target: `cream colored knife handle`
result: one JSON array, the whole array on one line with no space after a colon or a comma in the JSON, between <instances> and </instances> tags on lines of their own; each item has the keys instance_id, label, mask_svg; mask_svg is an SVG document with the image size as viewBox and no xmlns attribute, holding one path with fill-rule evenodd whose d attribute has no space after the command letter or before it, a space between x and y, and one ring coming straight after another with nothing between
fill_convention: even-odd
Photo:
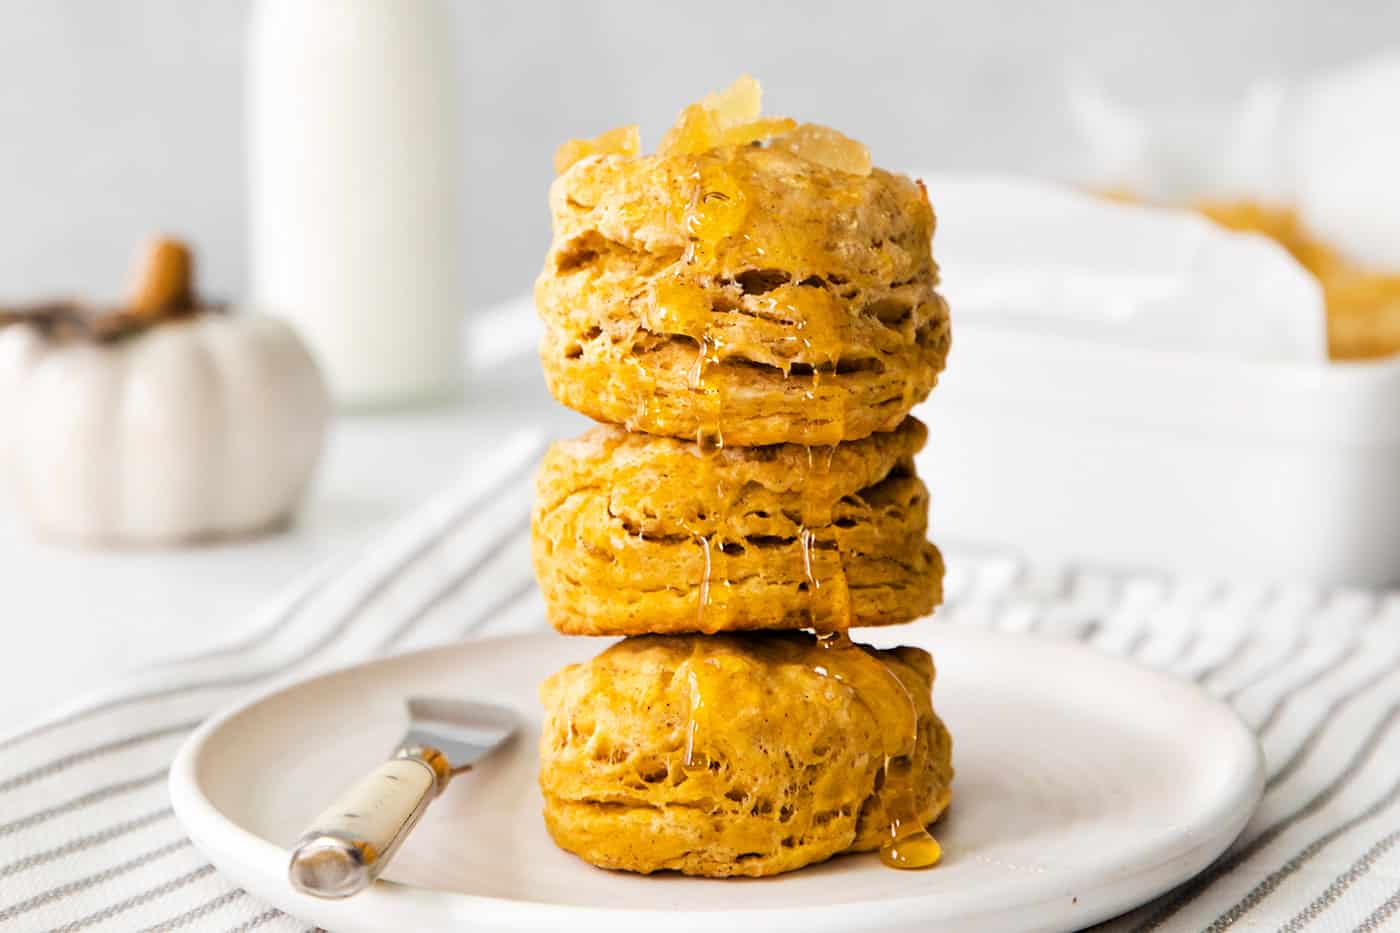
<instances>
[{"instance_id":1,"label":"cream colored knife handle","mask_svg":"<svg viewBox=\"0 0 1400 933\"><path fill-rule=\"evenodd\" d=\"M378 877L450 774L436 769L428 762L441 759L433 749L413 749L382 765L344 793L336 803L322 813L300 839L291 857L289 876L293 887L304 893L325 898L344 898L360 892Z\"/></svg>"}]
</instances>

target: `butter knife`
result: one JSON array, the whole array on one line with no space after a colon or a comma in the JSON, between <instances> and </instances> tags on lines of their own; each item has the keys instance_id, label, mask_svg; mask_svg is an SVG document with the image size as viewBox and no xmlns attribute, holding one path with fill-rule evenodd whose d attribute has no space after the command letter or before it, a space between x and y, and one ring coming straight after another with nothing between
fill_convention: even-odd
<instances>
[{"instance_id":1,"label":"butter knife","mask_svg":"<svg viewBox=\"0 0 1400 933\"><path fill-rule=\"evenodd\" d=\"M395 755L353 786L317 818L296 843L289 865L289 880L296 890L316 897L341 899L362 891L378 878L432 801L445 789L452 777L467 770L506 744L517 730L516 715L508 708L483 702L430 698L409 698L406 703L411 723Z\"/></svg>"}]
</instances>

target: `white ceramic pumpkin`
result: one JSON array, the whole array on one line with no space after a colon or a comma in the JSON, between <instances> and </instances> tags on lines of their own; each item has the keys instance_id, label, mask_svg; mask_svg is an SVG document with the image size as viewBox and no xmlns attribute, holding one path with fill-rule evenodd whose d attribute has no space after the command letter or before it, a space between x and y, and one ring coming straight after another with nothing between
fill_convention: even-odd
<instances>
[{"instance_id":1,"label":"white ceramic pumpkin","mask_svg":"<svg viewBox=\"0 0 1400 933\"><path fill-rule=\"evenodd\" d=\"M328 416L327 393L316 366L293 331L282 321L256 314L205 311L159 323L117 341L57 340L27 322L0 326L0 478L41 535L90 544L170 544L255 533L280 526L288 520L304 493L322 448Z\"/></svg>"}]
</instances>

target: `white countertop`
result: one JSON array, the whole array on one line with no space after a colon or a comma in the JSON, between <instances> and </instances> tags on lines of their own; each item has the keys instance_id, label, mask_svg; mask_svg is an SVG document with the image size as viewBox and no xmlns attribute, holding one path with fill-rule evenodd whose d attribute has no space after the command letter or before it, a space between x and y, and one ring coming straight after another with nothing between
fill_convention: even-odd
<instances>
[{"instance_id":1,"label":"white countertop","mask_svg":"<svg viewBox=\"0 0 1400 933\"><path fill-rule=\"evenodd\" d=\"M337 420L315 484L300 517L290 531L256 539L177 550L78 550L33 539L21 517L8 508L0 512L1 619L6 638L0 659L0 733L11 732L84 691L160 659L200 651L237 637L260 602L331 553L357 542L438 489L468 464L472 456L525 422L558 434L577 432L585 422L550 402L534 366L522 366L515 383L469 386L466 402L458 408L390 414L344 415Z\"/></svg>"}]
</instances>

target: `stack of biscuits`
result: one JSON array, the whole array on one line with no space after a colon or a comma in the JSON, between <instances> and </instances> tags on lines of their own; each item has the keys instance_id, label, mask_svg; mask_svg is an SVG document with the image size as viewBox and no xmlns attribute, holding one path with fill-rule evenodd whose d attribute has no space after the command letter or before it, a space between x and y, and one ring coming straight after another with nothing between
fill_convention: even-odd
<instances>
[{"instance_id":1,"label":"stack of biscuits","mask_svg":"<svg viewBox=\"0 0 1400 933\"><path fill-rule=\"evenodd\" d=\"M534 560L552 625L564 634L624 637L597 657L554 674L540 689L546 710L540 775L548 830L559 846L598 866L648 873L664 869L705 876L774 875L850 851L880 850L887 864L919 868L937 861L938 847L924 829L948 805L951 739L931 707L933 659L918 647L877 650L850 641L849 628L905 623L931 612L940 600L943 565L926 536L928 496L913 466L927 432L908 412L932 390L949 348L949 320L930 250L935 218L921 183L873 168L866 148L829 128L761 115L757 83L745 78L685 109L654 155L642 155L635 126L561 147L551 198L554 238L535 296L545 328L540 357L554 397L602 423L579 438L554 445L542 465L533 522Z\"/></svg>"}]
</instances>

